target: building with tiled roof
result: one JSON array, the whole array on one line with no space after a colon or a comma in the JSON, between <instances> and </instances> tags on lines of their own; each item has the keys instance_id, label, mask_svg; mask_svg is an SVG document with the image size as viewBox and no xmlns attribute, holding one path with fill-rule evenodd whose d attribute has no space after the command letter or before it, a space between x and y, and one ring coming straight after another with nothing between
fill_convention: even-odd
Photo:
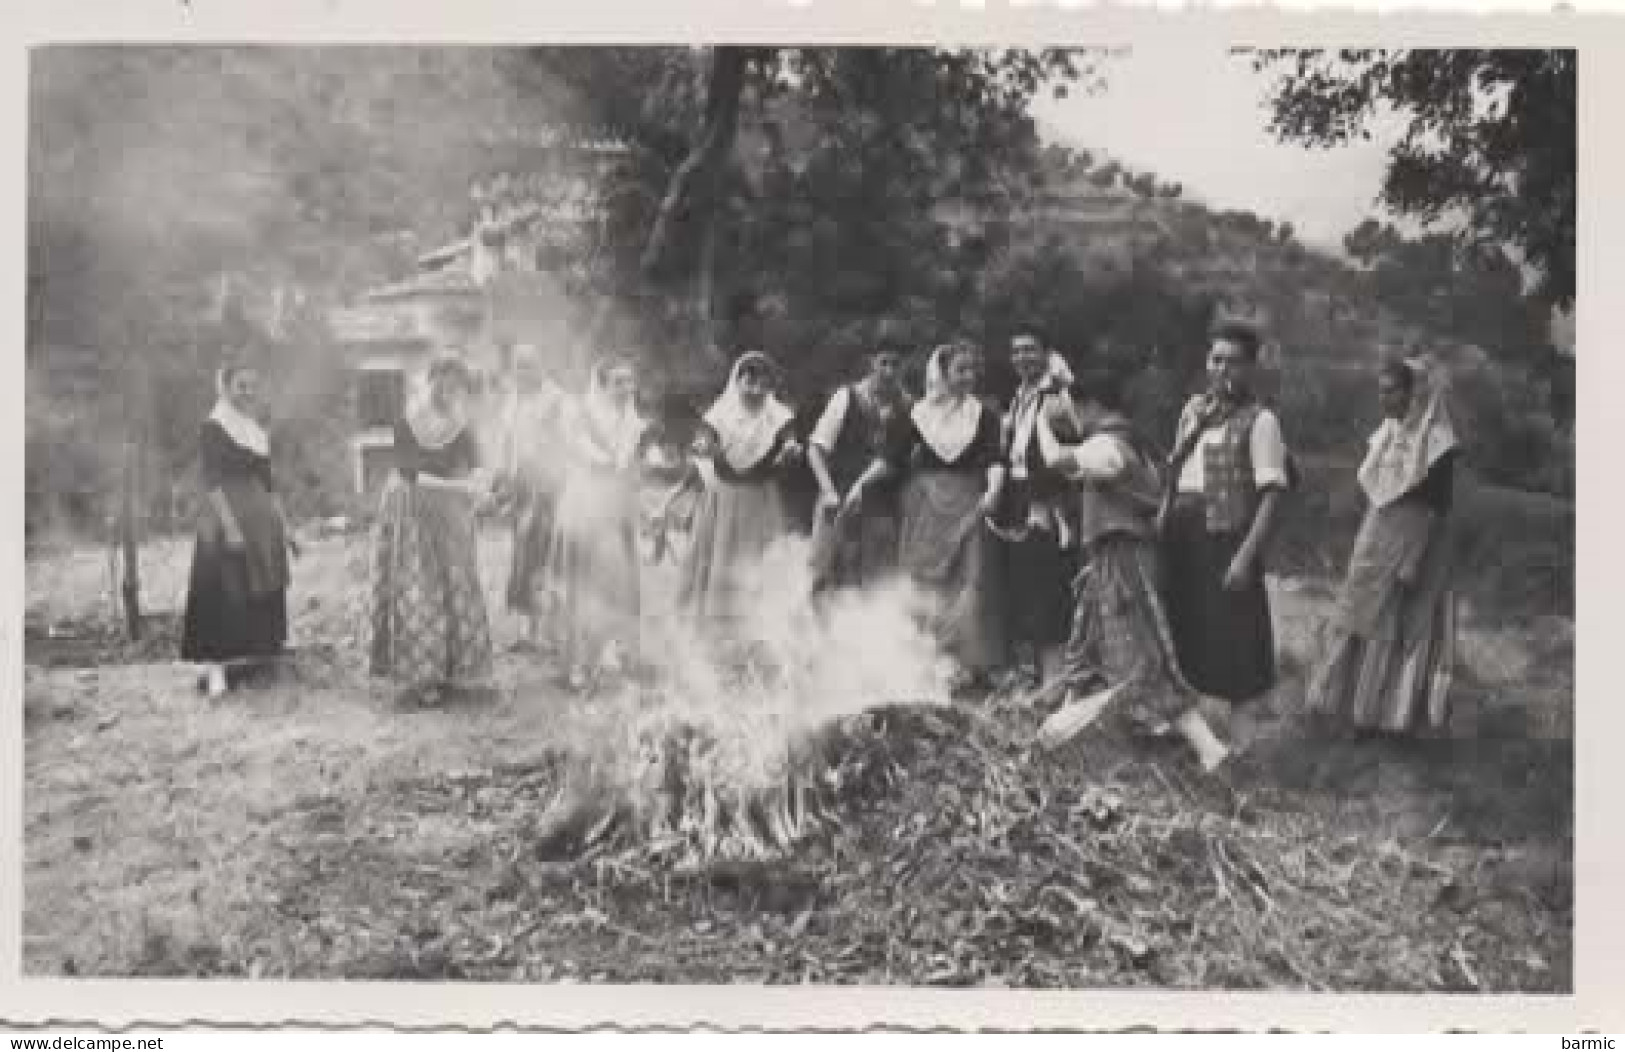
<instances>
[{"instance_id":1,"label":"building with tiled roof","mask_svg":"<svg viewBox=\"0 0 1625 1052\"><path fill-rule=\"evenodd\" d=\"M503 349L521 341L543 344L558 340L559 327L573 313L559 271L594 253L602 227L601 186L629 148L614 136L544 126L490 139L493 176L470 194L481 215L468 235L421 254L412 273L365 291L349 306L329 315L329 326L345 352L355 376L354 478L358 492L372 492L388 471L394 422L403 408L408 378L435 353L459 353L489 376L504 371Z\"/></svg>"}]
</instances>

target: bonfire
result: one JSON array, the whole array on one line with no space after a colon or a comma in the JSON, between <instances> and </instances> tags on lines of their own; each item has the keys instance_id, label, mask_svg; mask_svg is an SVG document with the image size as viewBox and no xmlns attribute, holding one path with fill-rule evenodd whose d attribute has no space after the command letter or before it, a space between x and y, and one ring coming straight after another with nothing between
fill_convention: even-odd
<instances>
[{"instance_id":1,"label":"bonfire","mask_svg":"<svg viewBox=\"0 0 1625 1052\"><path fill-rule=\"evenodd\" d=\"M805 544L791 539L772 549L749 579L765 582L750 599L733 639L721 645L674 619L654 627L641 676L620 679L596 700L602 713L592 747L579 757L536 832L536 850L549 856L577 854L630 837L680 866L720 861L766 861L785 854L832 821L831 806L853 776L845 743L872 713L898 706L938 707L946 701L947 666L922 626L922 598L905 584L811 601Z\"/></svg>"}]
</instances>

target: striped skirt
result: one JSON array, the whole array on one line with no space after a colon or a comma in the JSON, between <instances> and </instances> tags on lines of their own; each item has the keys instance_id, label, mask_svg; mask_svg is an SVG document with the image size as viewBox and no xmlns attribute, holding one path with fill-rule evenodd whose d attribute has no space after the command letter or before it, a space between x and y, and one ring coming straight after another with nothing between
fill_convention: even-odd
<instances>
[{"instance_id":1,"label":"striped skirt","mask_svg":"<svg viewBox=\"0 0 1625 1052\"><path fill-rule=\"evenodd\" d=\"M1158 562L1154 542L1128 535L1108 536L1092 546L1086 568L1077 576L1071 636L1066 647L1062 681L1068 689L1117 688L1119 701L1137 721L1149 723L1171 722L1195 706L1200 696L1181 673L1167 617L1158 591Z\"/></svg>"},{"instance_id":2,"label":"striped skirt","mask_svg":"<svg viewBox=\"0 0 1625 1052\"><path fill-rule=\"evenodd\" d=\"M1368 514L1358 539L1321 663L1311 678L1306 699L1310 711L1339 718L1360 729L1400 733L1444 729L1448 723L1457 631L1455 598L1450 579L1452 561L1447 534L1428 542L1420 527L1421 517L1401 505ZM1403 545L1428 544L1414 583L1401 586L1393 569Z\"/></svg>"}]
</instances>

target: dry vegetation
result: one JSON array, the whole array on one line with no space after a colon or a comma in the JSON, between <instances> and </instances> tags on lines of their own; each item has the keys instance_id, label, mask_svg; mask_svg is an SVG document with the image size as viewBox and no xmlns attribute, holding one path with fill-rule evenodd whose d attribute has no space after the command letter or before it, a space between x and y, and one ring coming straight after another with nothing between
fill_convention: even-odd
<instances>
[{"instance_id":1,"label":"dry vegetation","mask_svg":"<svg viewBox=\"0 0 1625 1052\"><path fill-rule=\"evenodd\" d=\"M300 660L278 681L210 706L195 693L187 671L144 653L89 652L47 630L76 632L109 614L105 558L85 551L38 556L28 566L29 664L26 688L25 970L30 974L587 981L1003 984L1029 986L1160 985L1385 990L1562 991L1572 988L1572 626L1557 617L1467 631L1459 728L1450 740L1407 746L1317 739L1294 712L1293 693L1330 591L1319 581L1276 582L1289 684L1235 729L1252 748L1234 793L1204 786L1176 750L1111 729L1050 759L1029 751L1038 715L1004 698L889 708L835 719L822 737L817 816L791 850L756 858L704 859L627 823L562 851L546 824L572 756L637 698L565 699L544 664L504 655L502 698L474 710L398 714L359 674L365 552L360 538L332 538L307 548L293 595ZM154 608L177 607L184 584L185 545L152 547L142 564ZM483 554L495 600L507 544L494 537Z\"/></svg>"}]
</instances>

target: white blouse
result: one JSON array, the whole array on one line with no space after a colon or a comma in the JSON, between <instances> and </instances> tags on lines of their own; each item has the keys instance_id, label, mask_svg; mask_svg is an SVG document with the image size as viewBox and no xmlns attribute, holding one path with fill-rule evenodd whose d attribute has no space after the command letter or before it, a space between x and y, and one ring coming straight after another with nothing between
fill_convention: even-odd
<instances>
[{"instance_id":1,"label":"white blouse","mask_svg":"<svg viewBox=\"0 0 1625 1052\"><path fill-rule=\"evenodd\" d=\"M839 440L849 406L849 386L842 386L831 397L812 432L809 442L827 453L833 452Z\"/></svg>"},{"instance_id":2,"label":"white blouse","mask_svg":"<svg viewBox=\"0 0 1625 1052\"><path fill-rule=\"evenodd\" d=\"M1049 467L1071 480L1109 481L1121 475L1128 466L1121 441L1108 435L1097 435L1076 444L1061 443L1055 437L1047 421L1040 419L1037 428L1041 455Z\"/></svg>"}]
</instances>

